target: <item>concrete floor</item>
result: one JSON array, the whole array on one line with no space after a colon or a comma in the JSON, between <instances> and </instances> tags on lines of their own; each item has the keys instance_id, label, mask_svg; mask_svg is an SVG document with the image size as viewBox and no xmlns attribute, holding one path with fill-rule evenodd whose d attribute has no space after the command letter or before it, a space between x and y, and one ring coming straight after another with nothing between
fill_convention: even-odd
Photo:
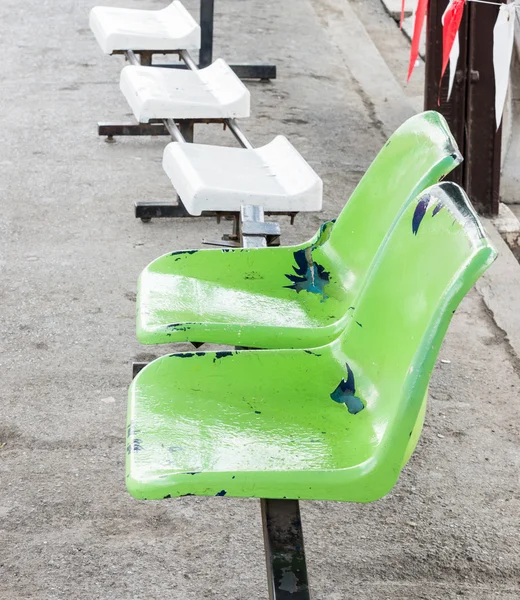
<instances>
[{"instance_id":1,"label":"concrete floor","mask_svg":"<svg viewBox=\"0 0 520 600\"><path fill-rule=\"evenodd\" d=\"M146 226L132 217L135 200L172 199L172 189L160 165L165 139L125 139L111 146L96 137L95 121L127 118L129 110L117 87L122 60L102 56L88 28L88 12L95 0L28 0L23 3L5 0L0 4L0 36L3 41L2 115L0 248L2 321L0 327L0 600L141 599L266 598L259 502L219 498L187 498L156 503L131 500L124 488L124 437L126 398L132 360L147 360L170 351L170 347L140 347L133 333L137 274L148 262L167 251L200 246L202 237L219 237L227 228L208 219L154 222ZM420 445L395 489L382 501L367 506L320 502L301 504L311 583L315 600L519 599L520 595L520 492L519 361L475 290L456 313L442 352L433 377L427 422ZM286 0L282 3L257 0L217 0L216 54L230 60L273 61L279 66L279 79L270 83L249 82L254 112L243 128L257 146L280 133L286 134L325 181L325 206L321 214L300 215L292 228L282 219L283 243L301 241L312 234L323 220L335 216L386 138L384 127L400 108L390 101L384 114L378 111L381 104L353 77L348 67L356 57L342 54L323 18L340 19L341 0ZM233 144L231 135L209 125L196 132L199 140ZM160 8L165 3L158 0L113 0L116 6ZM402 50L396 29L396 55ZM195 0L185 5L196 10Z\"/></svg>"}]
</instances>

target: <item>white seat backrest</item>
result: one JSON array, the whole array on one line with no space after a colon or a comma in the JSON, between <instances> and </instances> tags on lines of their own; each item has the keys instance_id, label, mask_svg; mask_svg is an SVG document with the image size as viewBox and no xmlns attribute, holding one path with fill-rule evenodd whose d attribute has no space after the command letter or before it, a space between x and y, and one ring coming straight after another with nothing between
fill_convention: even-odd
<instances>
[{"instance_id":1,"label":"white seat backrest","mask_svg":"<svg viewBox=\"0 0 520 600\"><path fill-rule=\"evenodd\" d=\"M225 105L236 100L237 96L241 96L245 94L247 97L251 96L247 88L235 73L231 69L223 59L219 58L214 63L207 67L198 71L197 74L208 90L212 92L219 100L221 104Z\"/></svg>"},{"instance_id":2,"label":"white seat backrest","mask_svg":"<svg viewBox=\"0 0 520 600\"><path fill-rule=\"evenodd\" d=\"M279 135L271 143L255 150L264 160L269 166L272 172L284 188L293 191L293 193L298 193L317 185L322 186L321 180L317 174L285 136Z\"/></svg>"},{"instance_id":3,"label":"white seat backrest","mask_svg":"<svg viewBox=\"0 0 520 600\"><path fill-rule=\"evenodd\" d=\"M174 0L170 5L158 11L168 22L168 28L171 34L176 37L184 35L187 27L189 28L196 27L198 30L200 38L200 27L193 17L179 0Z\"/></svg>"}]
</instances>

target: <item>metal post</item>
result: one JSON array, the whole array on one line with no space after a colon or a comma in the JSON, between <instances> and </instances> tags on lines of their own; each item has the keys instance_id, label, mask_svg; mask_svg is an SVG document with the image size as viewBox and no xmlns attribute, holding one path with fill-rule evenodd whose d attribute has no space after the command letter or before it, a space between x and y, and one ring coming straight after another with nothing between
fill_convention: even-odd
<instances>
[{"instance_id":1,"label":"metal post","mask_svg":"<svg viewBox=\"0 0 520 600\"><path fill-rule=\"evenodd\" d=\"M303 535L298 500L282 500L262 499L261 504L269 593L269 600L310 600L310 596L305 556Z\"/></svg>"},{"instance_id":2,"label":"metal post","mask_svg":"<svg viewBox=\"0 0 520 600\"><path fill-rule=\"evenodd\" d=\"M497 215L499 210L501 149L502 129L496 130L495 103L495 83L493 63L493 28L498 16L499 8L495 6L477 3L469 3L469 32L468 69L469 75L467 111L467 124L465 157L466 167L465 188L475 207L482 214Z\"/></svg>"},{"instance_id":3,"label":"metal post","mask_svg":"<svg viewBox=\"0 0 520 600\"><path fill-rule=\"evenodd\" d=\"M214 0L200 0L200 16L201 38L201 45L199 53L199 66L203 68L210 65L212 62L213 50L213 42L214 30L213 26L214 20Z\"/></svg>"},{"instance_id":4,"label":"metal post","mask_svg":"<svg viewBox=\"0 0 520 600\"><path fill-rule=\"evenodd\" d=\"M189 143L193 143L194 139L194 122L189 120L183 120L180 124L180 130L185 142Z\"/></svg>"},{"instance_id":5,"label":"metal post","mask_svg":"<svg viewBox=\"0 0 520 600\"><path fill-rule=\"evenodd\" d=\"M199 53L199 66L203 68L211 64L213 57L214 23L214 0L200 0L201 47ZM276 65L264 64L247 64L233 65L232 63L231 67L240 79L260 79L265 81L276 78L277 74L276 69Z\"/></svg>"},{"instance_id":6,"label":"metal post","mask_svg":"<svg viewBox=\"0 0 520 600\"><path fill-rule=\"evenodd\" d=\"M152 65L152 61L153 53L151 52L140 52L140 64L143 66L150 66Z\"/></svg>"},{"instance_id":7,"label":"metal post","mask_svg":"<svg viewBox=\"0 0 520 600\"><path fill-rule=\"evenodd\" d=\"M448 4L448 0L431 0L428 13L425 90L425 110L437 110L446 117L465 160L448 178L465 187L476 209L482 214L498 214L500 173L501 131L496 132L494 103L495 91L493 64L493 28L498 12L498 7L479 3L467 3L459 34L461 49L452 96L447 101L448 77L446 73L439 96L439 85L442 62L442 16Z\"/></svg>"}]
</instances>

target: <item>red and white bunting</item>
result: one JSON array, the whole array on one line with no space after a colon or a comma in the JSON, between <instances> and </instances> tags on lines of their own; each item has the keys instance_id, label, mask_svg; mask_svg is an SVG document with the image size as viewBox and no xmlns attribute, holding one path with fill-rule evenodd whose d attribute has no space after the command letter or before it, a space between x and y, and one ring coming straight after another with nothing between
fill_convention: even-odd
<instances>
[{"instance_id":1,"label":"red and white bunting","mask_svg":"<svg viewBox=\"0 0 520 600\"><path fill-rule=\"evenodd\" d=\"M441 74L441 82L451 57L452 50L456 39L458 39L458 34L464 11L466 0L453 0L447 8L443 17L443 58Z\"/></svg>"},{"instance_id":2,"label":"red and white bunting","mask_svg":"<svg viewBox=\"0 0 520 600\"><path fill-rule=\"evenodd\" d=\"M516 10L520 8L520 0L512 0L506 4L501 3L491 0L450 0L442 17L443 33L443 55L440 84L449 64L449 82L447 99L450 99L453 89L457 66L460 55L459 29L463 16L466 3L470 1L479 3L494 4L500 9L494 28L494 36L493 59L496 92L495 99L496 124L498 130L502 120L509 83L511 62L514 45ZM428 0L418 0L415 17L407 81L409 81L416 63L418 59L420 40L428 7ZM401 2L401 27L404 18L405 10L405 0Z\"/></svg>"},{"instance_id":3,"label":"red and white bunting","mask_svg":"<svg viewBox=\"0 0 520 600\"><path fill-rule=\"evenodd\" d=\"M459 32L457 31L449 56L449 82L447 100L449 101L453 89L454 79L455 81L456 70L460 54L460 45ZM452 6L455 0L450 0L445 12L442 17L442 23L444 27L446 15L448 11Z\"/></svg>"},{"instance_id":4,"label":"red and white bunting","mask_svg":"<svg viewBox=\"0 0 520 600\"><path fill-rule=\"evenodd\" d=\"M415 14L414 32L413 33L411 50L407 81L409 81L418 58L420 41L428 6L428 0L419 0Z\"/></svg>"},{"instance_id":5,"label":"red and white bunting","mask_svg":"<svg viewBox=\"0 0 520 600\"><path fill-rule=\"evenodd\" d=\"M498 130L502 119L509 83L509 78L511 62L514 44L515 10L517 6L514 4L500 5L499 15L494 28L494 38L493 59L495 78L495 86L496 90L495 101L496 122Z\"/></svg>"}]
</instances>

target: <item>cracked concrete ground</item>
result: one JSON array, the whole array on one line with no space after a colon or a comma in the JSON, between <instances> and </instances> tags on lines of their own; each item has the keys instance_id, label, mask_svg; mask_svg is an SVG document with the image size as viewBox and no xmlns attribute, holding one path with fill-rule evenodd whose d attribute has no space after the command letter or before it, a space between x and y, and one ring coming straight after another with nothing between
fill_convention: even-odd
<instances>
[{"instance_id":1,"label":"cracked concrete ground","mask_svg":"<svg viewBox=\"0 0 520 600\"><path fill-rule=\"evenodd\" d=\"M88 13L95 0L3 1L0 6L0 32L3 43L2 113L0 249L1 348L0 435L0 600L141 599L266 598L259 502L222 498L187 498L158 503L131 500L124 488L124 435L127 387L131 376L130 361L166 354L172 347L140 347L134 337L135 286L138 274L147 263L166 251L200 246L202 237L218 238L227 228L208 219L142 223L132 218L135 200L172 198L171 186L160 165L165 139L124 139L111 146L96 137L95 122L126 117L129 111L117 87L122 60L102 56L88 28ZM302 513L313 598L319 600L516 599L520 596L519 467L520 420L517 407L520 385L518 359L477 292L473 290L455 316L440 357L432 382L428 415L421 443L395 489L382 501L368 505L302 502ZM310 236L324 219L335 217L386 138L384 126L396 116L396 102L382 104L353 77L348 61L324 25L340 15L341 0L284 0L216 0L216 55L235 61L272 61L278 65L279 79L269 83L249 82L254 112L243 128L257 146L285 133L325 181L324 212L299 216L294 227L282 220L283 243L299 242ZM209 125L197 131L198 140L233 144L231 135ZM113 0L116 6L160 8L166 3L156 0ZM196 0L185 2L196 13Z\"/></svg>"}]
</instances>

